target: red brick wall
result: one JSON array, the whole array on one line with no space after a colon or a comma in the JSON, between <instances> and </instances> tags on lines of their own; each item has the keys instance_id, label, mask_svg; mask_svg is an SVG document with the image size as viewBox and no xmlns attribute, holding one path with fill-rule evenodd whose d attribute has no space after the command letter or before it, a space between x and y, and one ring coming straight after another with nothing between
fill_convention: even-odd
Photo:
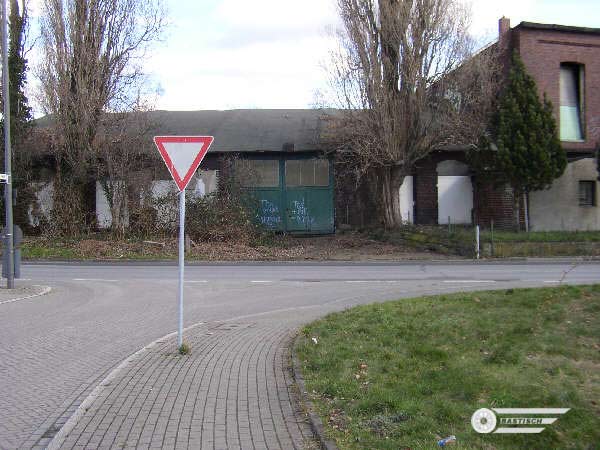
<instances>
[{"instance_id":1,"label":"red brick wall","mask_svg":"<svg viewBox=\"0 0 600 450\"><path fill-rule=\"evenodd\" d=\"M335 224L337 229L342 225L349 225L353 228L361 228L377 226L381 225L376 203L377 194L371 182L367 179L363 180L357 185L353 176L344 173L343 167L336 166L335 177Z\"/></svg>"},{"instance_id":2,"label":"red brick wall","mask_svg":"<svg viewBox=\"0 0 600 450\"><path fill-rule=\"evenodd\" d=\"M433 153L421 160L415 165L414 175L414 209L415 223L425 225L438 225L438 190L437 183L438 179L437 166L440 162L447 160L454 160L462 162L466 162L464 152L437 151Z\"/></svg>"},{"instance_id":3,"label":"red brick wall","mask_svg":"<svg viewBox=\"0 0 600 450\"><path fill-rule=\"evenodd\" d=\"M474 185L474 197L475 223L485 228L489 228L493 219L495 229L511 229L515 228L513 201L512 189L508 186L495 188L490 184L476 182Z\"/></svg>"},{"instance_id":4,"label":"red brick wall","mask_svg":"<svg viewBox=\"0 0 600 450\"><path fill-rule=\"evenodd\" d=\"M561 62L571 62L585 65L584 107L585 113L585 142L581 143L564 142L563 146L568 151L589 151L594 150L600 138L600 34L531 29L517 26L512 31L512 44L519 52L528 71L535 79L541 96L546 93L553 104L555 117L559 125L559 115L560 99L559 88L560 66Z\"/></svg>"},{"instance_id":5,"label":"red brick wall","mask_svg":"<svg viewBox=\"0 0 600 450\"><path fill-rule=\"evenodd\" d=\"M417 224L430 225L437 225L438 221L438 213L437 168L438 158L431 155L426 158L421 160L417 163L415 168L413 192L415 204L414 205L414 222Z\"/></svg>"}]
</instances>

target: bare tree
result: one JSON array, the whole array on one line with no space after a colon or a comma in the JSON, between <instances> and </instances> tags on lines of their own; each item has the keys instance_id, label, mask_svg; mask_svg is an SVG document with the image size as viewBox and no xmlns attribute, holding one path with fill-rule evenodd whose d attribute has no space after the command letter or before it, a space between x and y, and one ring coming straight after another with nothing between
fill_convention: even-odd
<instances>
[{"instance_id":1,"label":"bare tree","mask_svg":"<svg viewBox=\"0 0 600 450\"><path fill-rule=\"evenodd\" d=\"M115 113L103 116L102 124L97 138L101 168L99 180L108 201L112 218L111 227L112 231L118 235L123 236L132 219L144 205L144 199L151 196L151 188L153 172L148 170L156 161L150 138L152 131L156 129L156 124L151 121L149 113L152 109L151 105L140 98L131 111L120 113Z\"/></svg>"},{"instance_id":2,"label":"bare tree","mask_svg":"<svg viewBox=\"0 0 600 450\"><path fill-rule=\"evenodd\" d=\"M472 57L473 42L468 33L469 11L457 0L336 0L344 28L338 32L339 48L333 55L329 74L337 105L344 111L331 122L330 135L335 141L341 164L359 179L366 177L376 185L384 224L390 228L402 223L398 191L406 175L410 175L415 163L433 150L451 144L471 144L484 132L494 99L496 70L492 48Z\"/></svg>"},{"instance_id":3,"label":"bare tree","mask_svg":"<svg viewBox=\"0 0 600 450\"><path fill-rule=\"evenodd\" d=\"M42 60L37 71L41 82L40 103L47 114L53 114L57 136L57 182L70 184L69 188L89 184L98 153L97 134L102 115L107 112L126 111L131 109L145 80L141 65L146 51L159 38L165 22L165 16L161 0L44 0L41 23Z\"/></svg>"}]
</instances>

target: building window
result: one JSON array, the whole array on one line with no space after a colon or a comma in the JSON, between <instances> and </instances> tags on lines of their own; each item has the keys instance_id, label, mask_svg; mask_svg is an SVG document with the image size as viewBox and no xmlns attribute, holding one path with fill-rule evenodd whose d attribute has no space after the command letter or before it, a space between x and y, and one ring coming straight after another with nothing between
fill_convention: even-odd
<instances>
[{"instance_id":1,"label":"building window","mask_svg":"<svg viewBox=\"0 0 600 450\"><path fill-rule=\"evenodd\" d=\"M236 176L243 186L248 187L266 188L279 186L279 160L240 159L235 161L235 170Z\"/></svg>"},{"instance_id":2,"label":"building window","mask_svg":"<svg viewBox=\"0 0 600 450\"><path fill-rule=\"evenodd\" d=\"M560 138L564 141L584 141L584 66L579 64L569 63L562 63L560 67Z\"/></svg>"},{"instance_id":3,"label":"building window","mask_svg":"<svg viewBox=\"0 0 600 450\"><path fill-rule=\"evenodd\" d=\"M579 181L579 206L596 206L596 181Z\"/></svg>"},{"instance_id":4,"label":"building window","mask_svg":"<svg viewBox=\"0 0 600 450\"><path fill-rule=\"evenodd\" d=\"M323 187L329 186L329 161L326 159L299 159L297 160L287 160L285 164L286 176L286 187L292 187L304 186Z\"/></svg>"}]
</instances>

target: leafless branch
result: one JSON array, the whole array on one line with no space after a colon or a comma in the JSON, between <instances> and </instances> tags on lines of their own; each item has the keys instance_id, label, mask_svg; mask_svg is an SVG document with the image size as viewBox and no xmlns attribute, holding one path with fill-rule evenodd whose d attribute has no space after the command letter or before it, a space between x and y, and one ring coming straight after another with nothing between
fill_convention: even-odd
<instances>
[{"instance_id":1,"label":"leafless branch","mask_svg":"<svg viewBox=\"0 0 600 450\"><path fill-rule=\"evenodd\" d=\"M455 0L337 0L338 9L344 28L338 32L338 48L332 55L329 71L334 103L344 111L330 120L329 138L336 149L341 165L359 179L370 173L378 181L384 222L392 227L401 223L399 205L399 188L404 177L412 172L415 163L433 150L451 144L475 143L486 127L495 94L496 59L491 50L473 57L473 42L468 33L469 11L463 4Z\"/></svg>"}]
</instances>

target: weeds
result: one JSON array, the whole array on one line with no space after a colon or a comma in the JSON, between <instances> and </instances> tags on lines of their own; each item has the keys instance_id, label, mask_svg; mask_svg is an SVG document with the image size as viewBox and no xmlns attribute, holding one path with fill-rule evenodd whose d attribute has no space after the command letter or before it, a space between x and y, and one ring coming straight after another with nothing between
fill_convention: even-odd
<instances>
[{"instance_id":1,"label":"weeds","mask_svg":"<svg viewBox=\"0 0 600 450\"><path fill-rule=\"evenodd\" d=\"M180 355L189 355L191 352L191 348L188 344L184 342L178 347L178 351Z\"/></svg>"}]
</instances>

